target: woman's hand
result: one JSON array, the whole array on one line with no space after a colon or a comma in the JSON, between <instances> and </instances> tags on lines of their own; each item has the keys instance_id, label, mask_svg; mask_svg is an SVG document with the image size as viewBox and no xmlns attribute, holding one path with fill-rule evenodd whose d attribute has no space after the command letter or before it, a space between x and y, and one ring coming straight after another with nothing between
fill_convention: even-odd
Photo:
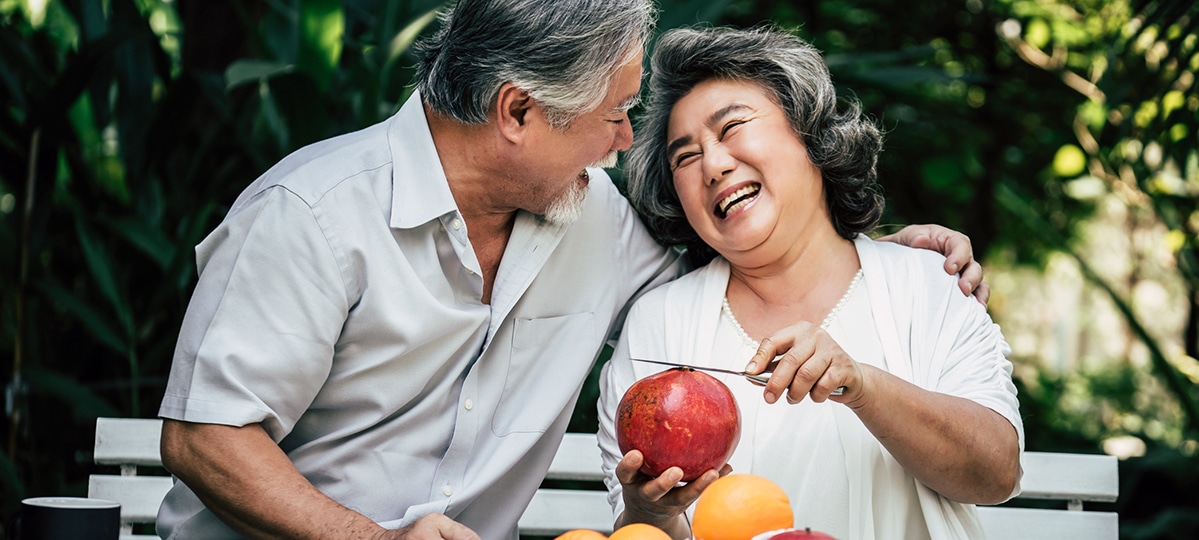
<instances>
[{"instance_id":1,"label":"woman's hand","mask_svg":"<svg viewBox=\"0 0 1199 540\"><path fill-rule=\"evenodd\" d=\"M779 356L764 392L765 401L772 404L784 395L789 403L798 403L807 394L816 402L823 402L839 387L846 387L843 394L833 399L839 402L849 402L862 393L864 380L863 368L855 361L818 325L806 322L801 322L785 328L762 340L758 349L744 371L753 374L761 373Z\"/></svg>"},{"instance_id":2,"label":"woman's hand","mask_svg":"<svg viewBox=\"0 0 1199 540\"><path fill-rule=\"evenodd\" d=\"M989 299L989 285L983 281L983 268L974 258L969 237L964 234L938 225L908 225L896 233L880 237L876 240L893 242L911 247L933 250L946 256L944 269L949 275L960 273L959 288L967 295L973 293L977 301L986 306Z\"/></svg>"},{"instance_id":3,"label":"woman's hand","mask_svg":"<svg viewBox=\"0 0 1199 540\"><path fill-rule=\"evenodd\" d=\"M616 524L617 528L630 523L648 523L666 531L674 538L686 538L690 536L689 527L682 514L691 506L707 486L717 479L730 473L732 467L726 463L719 471L709 470L693 481L684 485L678 485L684 473L677 467L671 467L655 479L639 471L643 463L643 455L636 449L629 451L616 466L615 473L622 486L622 492L625 508Z\"/></svg>"}]
</instances>

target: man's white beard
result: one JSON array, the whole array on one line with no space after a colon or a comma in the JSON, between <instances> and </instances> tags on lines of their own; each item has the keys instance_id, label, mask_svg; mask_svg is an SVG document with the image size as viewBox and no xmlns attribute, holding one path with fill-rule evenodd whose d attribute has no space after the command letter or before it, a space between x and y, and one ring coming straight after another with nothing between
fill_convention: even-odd
<instances>
[{"instance_id":1,"label":"man's white beard","mask_svg":"<svg viewBox=\"0 0 1199 540\"><path fill-rule=\"evenodd\" d=\"M580 217L583 211L589 186L572 183L568 192L563 196L551 204L542 217L547 222L560 225L567 225L572 223ZM588 167L607 168L615 167L618 161L618 152L613 151Z\"/></svg>"},{"instance_id":2,"label":"man's white beard","mask_svg":"<svg viewBox=\"0 0 1199 540\"><path fill-rule=\"evenodd\" d=\"M583 211L589 186L573 182L568 192L563 196L553 202L542 217L547 222L559 225L567 225L572 223L580 217Z\"/></svg>"}]
</instances>

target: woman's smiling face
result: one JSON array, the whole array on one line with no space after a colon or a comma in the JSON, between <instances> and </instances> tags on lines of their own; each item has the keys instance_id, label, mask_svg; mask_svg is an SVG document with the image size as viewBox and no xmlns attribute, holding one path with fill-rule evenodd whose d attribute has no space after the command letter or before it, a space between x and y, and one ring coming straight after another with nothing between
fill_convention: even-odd
<instances>
[{"instance_id":1,"label":"woman's smiling face","mask_svg":"<svg viewBox=\"0 0 1199 540\"><path fill-rule=\"evenodd\" d=\"M766 89L752 81L712 79L696 85L672 108L667 131L667 152L675 188L690 224L706 243L735 264L741 259L748 265L767 264L796 242L800 235L815 223L829 224L820 170L810 161L804 144L793 130L785 112Z\"/></svg>"}]
</instances>

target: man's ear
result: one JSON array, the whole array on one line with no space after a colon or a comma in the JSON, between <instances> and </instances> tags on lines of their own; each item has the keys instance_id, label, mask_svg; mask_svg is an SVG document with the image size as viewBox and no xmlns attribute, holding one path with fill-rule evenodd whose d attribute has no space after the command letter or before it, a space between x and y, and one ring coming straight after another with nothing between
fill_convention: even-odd
<instances>
[{"instance_id":1,"label":"man's ear","mask_svg":"<svg viewBox=\"0 0 1199 540\"><path fill-rule=\"evenodd\" d=\"M528 126L527 118L534 103L528 92L510 83L504 83L498 93L496 107L497 124L502 134L507 138L514 141L523 137L524 133Z\"/></svg>"}]
</instances>

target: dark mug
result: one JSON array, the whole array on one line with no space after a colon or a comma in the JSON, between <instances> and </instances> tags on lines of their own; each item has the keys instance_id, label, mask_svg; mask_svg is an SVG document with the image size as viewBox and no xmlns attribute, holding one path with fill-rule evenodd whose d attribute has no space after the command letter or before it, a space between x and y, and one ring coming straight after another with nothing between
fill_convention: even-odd
<instances>
[{"instance_id":1,"label":"dark mug","mask_svg":"<svg viewBox=\"0 0 1199 540\"><path fill-rule=\"evenodd\" d=\"M120 528L120 504L109 500L73 497L36 497L23 500L20 512L13 523L13 538L17 540L118 540Z\"/></svg>"}]
</instances>

